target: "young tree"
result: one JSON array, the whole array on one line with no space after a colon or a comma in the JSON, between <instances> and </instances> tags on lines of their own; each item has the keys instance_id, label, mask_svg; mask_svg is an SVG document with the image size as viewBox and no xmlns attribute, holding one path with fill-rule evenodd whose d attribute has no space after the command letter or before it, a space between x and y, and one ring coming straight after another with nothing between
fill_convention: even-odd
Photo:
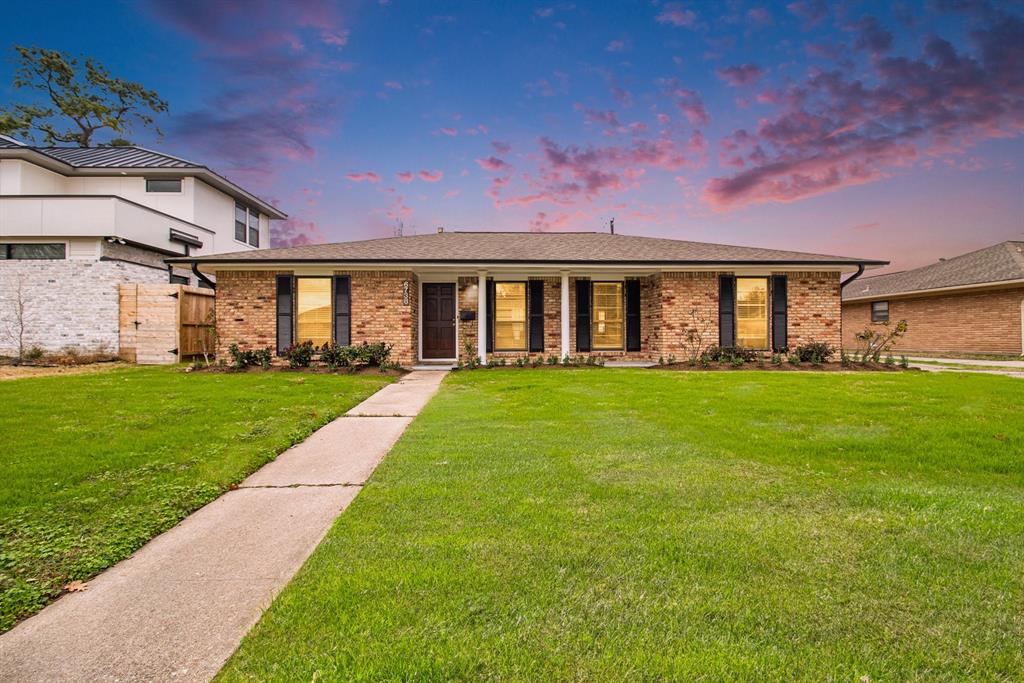
<instances>
[{"instance_id":1,"label":"young tree","mask_svg":"<svg viewBox=\"0 0 1024 683\"><path fill-rule=\"evenodd\" d=\"M23 103L0 111L0 133L33 139L38 134L42 134L45 144L72 143L82 147L95 145L94 135L99 131L108 130L113 137L108 144L130 144L124 138L136 124L155 127L155 116L167 112L168 106L155 91L147 89L140 84L111 76L105 67L91 58L85 58L84 65L60 51L33 47L15 46L19 60L13 83L15 89L40 90L48 104Z\"/></svg>"},{"instance_id":2,"label":"young tree","mask_svg":"<svg viewBox=\"0 0 1024 683\"><path fill-rule=\"evenodd\" d=\"M17 359L21 362L25 357L26 302L23 280L18 276L8 291L11 304L11 314L3 331L4 335L17 349Z\"/></svg>"}]
</instances>

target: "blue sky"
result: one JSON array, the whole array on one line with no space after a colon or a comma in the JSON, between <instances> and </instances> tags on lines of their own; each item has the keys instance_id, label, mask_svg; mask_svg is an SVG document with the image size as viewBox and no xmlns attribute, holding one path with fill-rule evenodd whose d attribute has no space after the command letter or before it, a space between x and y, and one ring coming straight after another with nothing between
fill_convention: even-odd
<instances>
[{"instance_id":1,"label":"blue sky","mask_svg":"<svg viewBox=\"0 0 1024 683\"><path fill-rule=\"evenodd\" d=\"M939 0L922 3L730 2L545 3L278 2L247 2L40 2L7 8L0 32L0 103L24 97L11 89L14 44L35 45L98 58L115 73L157 89L172 107L160 123L164 136L140 130L135 141L209 165L280 205L292 218L277 228L278 244L390 236L400 222L406 234L437 229L603 230L612 216L621 233L767 246L891 259L897 268L911 267L1008 238L1024 239L1024 25L1022 4Z\"/></svg>"}]
</instances>

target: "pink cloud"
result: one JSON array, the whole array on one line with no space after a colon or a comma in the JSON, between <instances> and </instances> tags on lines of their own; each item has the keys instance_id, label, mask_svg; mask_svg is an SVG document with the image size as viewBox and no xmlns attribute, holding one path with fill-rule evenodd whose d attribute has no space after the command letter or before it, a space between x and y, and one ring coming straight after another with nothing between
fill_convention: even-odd
<instances>
[{"instance_id":1,"label":"pink cloud","mask_svg":"<svg viewBox=\"0 0 1024 683\"><path fill-rule=\"evenodd\" d=\"M476 159L476 163L484 170L496 172L505 170L509 168L509 164L500 158L493 156L484 158Z\"/></svg>"},{"instance_id":2,"label":"pink cloud","mask_svg":"<svg viewBox=\"0 0 1024 683\"><path fill-rule=\"evenodd\" d=\"M437 132L446 136L453 137L458 135L458 129L451 127L443 127Z\"/></svg>"},{"instance_id":3,"label":"pink cloud","mask_svg":"<svg viewBox=\"0 0 1024 683\"><path fill-rule=\"evenodd\" d=\"M460 194L461 190L459 189L454 189L444 193L443 197L446 199L450 199L456 197Z\"/></svg>"},{"instance_id":4,"label":"pink cloud","mask_svg":"<svg viewBox=\"0 0 1024 683\"><path fill-rule=\"evenodd\" d=\"M384 87L388 89L398 91L403 90L403 86L400 82L392 80L384 82Z\"/></svg>"},{"instance_id":5,"label":"pink cloud","mask_svg":"<svg viewBox=\"0 0 1024 683\"><path fill-rule=\"evenodd\" d=\"M380 177L376 172L370 171L365 172L351 172L346 174L345 178L350 181L355 182L362 182L379 183Z\"/></svg>"},{"instance_id":6,"label":"pink cloud","mask_svg":"<svg viewBox=\"0 0 1024 683\"><path fill-rule=\"evenodd\" d=\"M511 146L509 143L500 141L492 141L491 145L496 152L500 154L508 154L511 150Z\"/></svg>"},{"instance_id":7,"label":"pink cloud","mask_svg":"<svg viewBox=\"0 0 1024 683\"><path fill-rule=\"evenodd\" d=\"M741 65L722 68L716 70L717 75L725 82L734 87L740 87L752 85L758 81L764 75L764 70L760 67L754 64L747 63Z\"/></svg>"},{"instance_id":8,"label":"pink cloud","mask_svg":"<svg viewBox=\"0 0 1024 683\"><path fill-rule=\"evenodd\" d=\"M396 173L396 177L400 182L405 183L410 183L414 178L414 174L410 171L402 171Z\"/></svg>"},{"instance_id":9,"label":"pink cloud","mask_svg":"<svg viewBox=\"0 0 1024 683\"><path fill-rule=\"evenodd\" d=\"M271 240L270 247L288 247L323 243L327 241L324 234L314 222L290 217L287 221L275 221L271 223Z\"/></svg>"},{"instance_id":10,"label":"pink cloud","mask_svg":"<svg viewBox=\"0 0 1024 683\"><path fill-rule=\"evenodd\" d=\"M616 39L609 42L605 47L605 51L609 52L618 53L624 52L630 50L630 45L629 41L622 39Z\"/></svg>"},{"instance_id":11,"label":"pink cloud","mask_svg":"<svg viewBox=\"0 0 1024 683\"><path fill-rule=\"evenodd\" d=\"M425 170L420 170L417 175L422 180L426 182L433 183L437 182L443 179L444 173L440 170L431 171Z\"/></svg>"},{"instance_id":12,"label":"pink cloud","mask_svg":"<svg viewBox=\"0 0 1024 683\"><path fill-rule=\"evenodd\" d=\"M665 4L664 8L656 17L657 23L667 24L678 27L689 27L693 26L696 20L696 16L694 12L683 7L682 3L678 2L670 2Z\"/></svg>"},{"instance_id":13,"label":"pink cloud","mask_svg":"<svg viewBox=\"0 0 1024 683\"><path fill-rule=\"evenodd\" d=\"M947 41L932 35L926 40L920 57L884 57L889 41L888 32L874 22L861 20L857 26L859 46L871 55L874 79L850 78L842 71L812 70L804 81L793 84L776 98L782 109L776 116L759 121L756 132L737 131L729 139L725 154L731 166L742 169L733 175L714 178L705 185L703 199L718 210L765 202L788 202L885 177L893 170L936 156L959 153L980 141L1024 133L1024 84L1019 67L1024 61L1024 21L997 13L971 34L977 54L960 53Z\"/></svg>"},{"instance_id":14,"label":"pink cloud","mask_svg":"<svg viewBox=\"0 0 1024 683\"><path fill-rule=\"evenodd\" d=\"M668 78L661 81L664 93L673 100L675 105L687 118L692 125L705 125L711 120L699 94L692 90L682 86L677 78Z\"/></svg>"},{"instance_id":15,"label":"pink cloud","mask_svg":"<svg viewBox=\"0 0 1024 683\"><path fill-rule=\"evenodd\" d=\"M788 4L787 8L791 13L804 20L807 28L812 27L820 23L828 15L828 8L825 0L797 0Z\"/></svg>"}]
</instances>

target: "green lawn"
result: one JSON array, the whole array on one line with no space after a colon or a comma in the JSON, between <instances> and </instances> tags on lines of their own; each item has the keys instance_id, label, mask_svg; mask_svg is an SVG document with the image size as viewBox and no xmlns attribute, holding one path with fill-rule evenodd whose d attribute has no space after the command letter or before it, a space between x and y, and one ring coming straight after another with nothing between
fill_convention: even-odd
<instances>
[{"instance_id":1,"label":"green lawn","mask_svg":"<svg viewBox=\"0 0 1024 683\"><path fill-rule=\"evenodd\" d=\"M120 560L194 510L212 500L280 452L389 382L384 376L341 376L277 373L228 374L184 373L181 368L142 368L60 377L46 377L0 382L0 626L0 632L44 605L71 579L87 579Z\"/></svg>"},{"instance_id":2,"label":"green lawn","mask_svg":"<svg viewBox=\"0 0 1024 683\"><path fill-rule=\"evenodd\" d=\"M1021 680L1024 670L1024 383L1007 377L895 373L701 373L608 369L565 371L484 370L454 374L411 427L298 575L251 632L221 674L222 680L777 680L852 681Z\"/></svg>"}]
</instances>

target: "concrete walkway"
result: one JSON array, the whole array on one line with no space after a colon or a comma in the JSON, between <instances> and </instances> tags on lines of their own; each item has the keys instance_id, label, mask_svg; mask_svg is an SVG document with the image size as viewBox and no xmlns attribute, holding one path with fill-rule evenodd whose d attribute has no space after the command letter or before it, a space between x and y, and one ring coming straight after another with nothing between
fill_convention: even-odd
<instances>
[{"instance_id":1,"label":"concrete walkway","mask_svg":"<svg viewBox=\"0 0 1024 683\"><path fill-rule=\"evenodd\" d=\"M207 681L214 676L273 599L317 546L335 518L357 496L363 484L415 416L437 390L446 372L414 372L386 387L246 479L240 486L193 514L124 561L91 580L86 591L65 596L0 637L0 680L12 681Z\"/></svg>"}]
</instances>

